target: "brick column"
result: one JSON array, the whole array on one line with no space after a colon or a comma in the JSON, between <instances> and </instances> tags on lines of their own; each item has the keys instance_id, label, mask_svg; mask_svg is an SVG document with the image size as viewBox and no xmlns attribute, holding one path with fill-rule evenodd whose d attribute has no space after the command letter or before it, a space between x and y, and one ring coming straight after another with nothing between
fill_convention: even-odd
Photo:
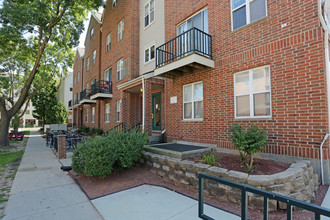
<instances>
[{"instance_id":1,"label":"brick column","mask_svg":"<svg viewBox=\"0 0 330 220\"><path fill-rule=\"evenodd\" d=\"M66 135L58 135L57 138L58 149L57 153L58 159L65 159L66 157Z\"/></svg>"}]
</instances>

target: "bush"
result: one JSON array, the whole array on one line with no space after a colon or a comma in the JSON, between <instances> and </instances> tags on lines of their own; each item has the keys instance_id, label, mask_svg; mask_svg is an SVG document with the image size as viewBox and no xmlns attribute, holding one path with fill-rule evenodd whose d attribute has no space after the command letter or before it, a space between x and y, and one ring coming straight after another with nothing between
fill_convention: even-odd
<instances>
[{"instance_id":1,"label":"bush","mask_svg":"<svg viewBox=\"0 0 330 220\"><path fill-rule=\"evenodd\" d=\"M90 128L88 127L83 126L77 129L77 133L83 133L88 134L90 132Z\"/></svg>"},{"instance_id":2,"label":"bush","mask_svg":"<svg viewBox=\"0 0 330 220\"><path fill-rule=\"evenodd\" d=\"M90 130L90 134L96 136L100 136L104 134L102 133L104 133L102 129L98 128L93 128Z\"/></svg>"},{"instance_id":3,"label":"bush","mask_svg":"<svg viewBox=\"0 0 330 220\"><path fill-rule=\"evenodd\" d=\"M79 143L77 149L73 151L72 163L72 167L75 172L79 174L83 173L87 176L96 176L103 178L109 174L111 174L114 169L123 169L131 167L142 155L144 145L148 143L148 139L146 134L134 131L129 133L123 132L113 132L108 135L110 136L104 136L96 138L89 138L86 143Z\"/></svg>"},{"instance_id":4,"label":"bush","mask_svg":"<svg viewBox=\"0 0 330 220\"><path fill-rule=\"evenodd\" d=\"M205 163L212 166L216 164L216 159L217 159L212 150L211 148L211 151L207 153L202 154L201 158L201 162L204 163Z\"/></svg>"},{"instance_id":5,"label":"bush","mask_svg":"<svg viewBox=\"0 0 330 220\"><path fill-rule=\"evenodd\" d=\"M230 130L234 134L229 138L233 141L234 147L238 149L240 153L240 158L243 165L247 168L247 172L252 172L255 168L256 167L253 163L253 155L265 149L264 147L267 143L267 132L263 129L259 128L259 126L255 125L249 125L245 131L241 125L237 124L233 124Z\"/></svg>"}]
</instances>

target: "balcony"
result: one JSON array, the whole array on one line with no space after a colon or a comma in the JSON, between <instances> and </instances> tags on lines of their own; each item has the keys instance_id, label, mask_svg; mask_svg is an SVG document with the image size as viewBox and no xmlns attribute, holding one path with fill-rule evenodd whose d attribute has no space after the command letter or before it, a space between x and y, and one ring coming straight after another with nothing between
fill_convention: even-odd
<instances>
[{"instance_id":1,"label":"balcony","mask_svg":"<svg viewBox=\"0 0 330 220\"><path fill-rule=\"evenodd\" d=\"M107 81L102 80L98 81L94 84L91 87L91 91L90 98L91 100L102 99L111 98L113 97L112 92L112 83L111 81Z\"/></svg>"},{"instance_id":2,"label":"balcony","mask_svg":"<svg viewBox=\"0 0 330 220\"><path fill-rule=\"evenodd\" d=\"M71 99L68 103L68 109L71 110L72 110L72 101Z\"/></svg>"},{"instance_id":3,"label":"balcony","mask_svg":"<svg viewBox=\"0 0 330 220\"><path fill-rule=\"evenodd\" d=\"M212 36L196 28L191 28L191 29L179 35L173 39L160 46L156 50L156 63L155 76L159 76L167 78L174 78L181 75L186 72L191 72L196 69L214 68L214 62L212 59Z\"/></svg>"},{"instance_id":4,"label":"balcony","mask_svg":"<svg viewBox=\"0 0 330 220\"><path fill-rule=\"evenodd\" d=\"M96 100L92 100L90 99L91 91L90 89L86 89L81 92L80 93L80 104L95 104L96 102Z\"/></svg>"}]
</instances>

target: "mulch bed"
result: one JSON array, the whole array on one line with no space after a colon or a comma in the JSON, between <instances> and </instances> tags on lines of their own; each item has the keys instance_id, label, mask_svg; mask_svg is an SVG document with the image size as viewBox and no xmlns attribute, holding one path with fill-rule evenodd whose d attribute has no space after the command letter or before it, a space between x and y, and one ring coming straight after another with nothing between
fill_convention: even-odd
<instances>
[{"instance_id":1,"label":"mulch bed","mask_svg":"<svg viewBox=\"0 0 330 220\"><path fill-rule=\"evenodd\" d=\"M180 184L169 179L170 178L160 176L151 172L149 167L143 167L135 166L129 169L120 171L115 171L103 179L96 177L87 177L84 175L78 175L70 170L70 174L85 192L90 199L94 199L103 196L138 186L143 184L147 184L165 187L171 190L195 199L198 199L198 189L190 185ZM234 203L222 201L205 193L204 200L206 203L230 212L240 215L240 206ZM293 211L293 219L305 220L310 219L314 219L313 213L305 211ZM322 186L320 185L316 194L316 199L313 203L320 206L329 186ZM258 220L263 218L263 211L253 208L249 208L248 215L249 219L254 219ZM228 169L236 159L233 157L238 155L221 156L222 166ZM286 210L269 212L269 219L286 219ZM285 167L289 167L291 164L282 163L279 173L285 169ZM256 159L254 163L260 163L259 168L262 168L264 164L262 160ZM272 167L269 164L268 168L272 168L278 166L275 161L271 161ZM270 174L268 172L262 169L257 169L256 174L263 172L266 174ZM239 164L236 171L243 171ZM227 166L223 164L229 164Z\"/></svg>"},{"instance_id":2,"label":"mulch bed","mask_svg":"<svg viewBox=\"0 0 330 220\"><path fill-rule=\"evenodd\" d=\"M269 175L278 173L284 171L289 168L291 164L289 163L277 162L277 161L262 159L255 158L254 160L253 158L253 164L257 165L256 169L252 172L248 174L255 175ZM230 170L238 171L240 172L247 173L246 168L241 165L241 163L239 155L229 154L225 153L213 152L216 158L216 164L213 166L216 166ZM200 162L201 160L201 156L196 156L198 157L190 158L185 159L188 160L196 162Z\"/></svg>"}]
</instances>

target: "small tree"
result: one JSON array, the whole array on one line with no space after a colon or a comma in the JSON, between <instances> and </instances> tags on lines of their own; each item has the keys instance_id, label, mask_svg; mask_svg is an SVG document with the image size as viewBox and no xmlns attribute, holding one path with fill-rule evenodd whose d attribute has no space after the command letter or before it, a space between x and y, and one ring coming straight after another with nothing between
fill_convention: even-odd
<instances>
[{"instance_id":1,"label":"small tree","mask_svg":"<svg viewBox=\"0 0 330 220\"><path fill-rule=\"evenodd\" d=\"M267 132L263 129L256 125L249 125L245 131L241 125L237 124L233 124L230 129L233 134L230 137L234 145L234 147L238 149L240 154L240 158L242 162L243 166L245 166L246 167L248 172L252 172L254 170L255 166L254 164L253 166L253 155L265 149L264 147L267 143Z\"/></svg>"},{"instance_id":2,"label":"small tree","mask_svg":"<svg viewBox=\"0 0 330 220\"><path fill-rule=\"evenodd\" d=\"M12 118L11 125L15 131L18 131L18 129L20 125L21 118L20 117L20 113L18 113Z\"/></svg>"}]
</instances>

